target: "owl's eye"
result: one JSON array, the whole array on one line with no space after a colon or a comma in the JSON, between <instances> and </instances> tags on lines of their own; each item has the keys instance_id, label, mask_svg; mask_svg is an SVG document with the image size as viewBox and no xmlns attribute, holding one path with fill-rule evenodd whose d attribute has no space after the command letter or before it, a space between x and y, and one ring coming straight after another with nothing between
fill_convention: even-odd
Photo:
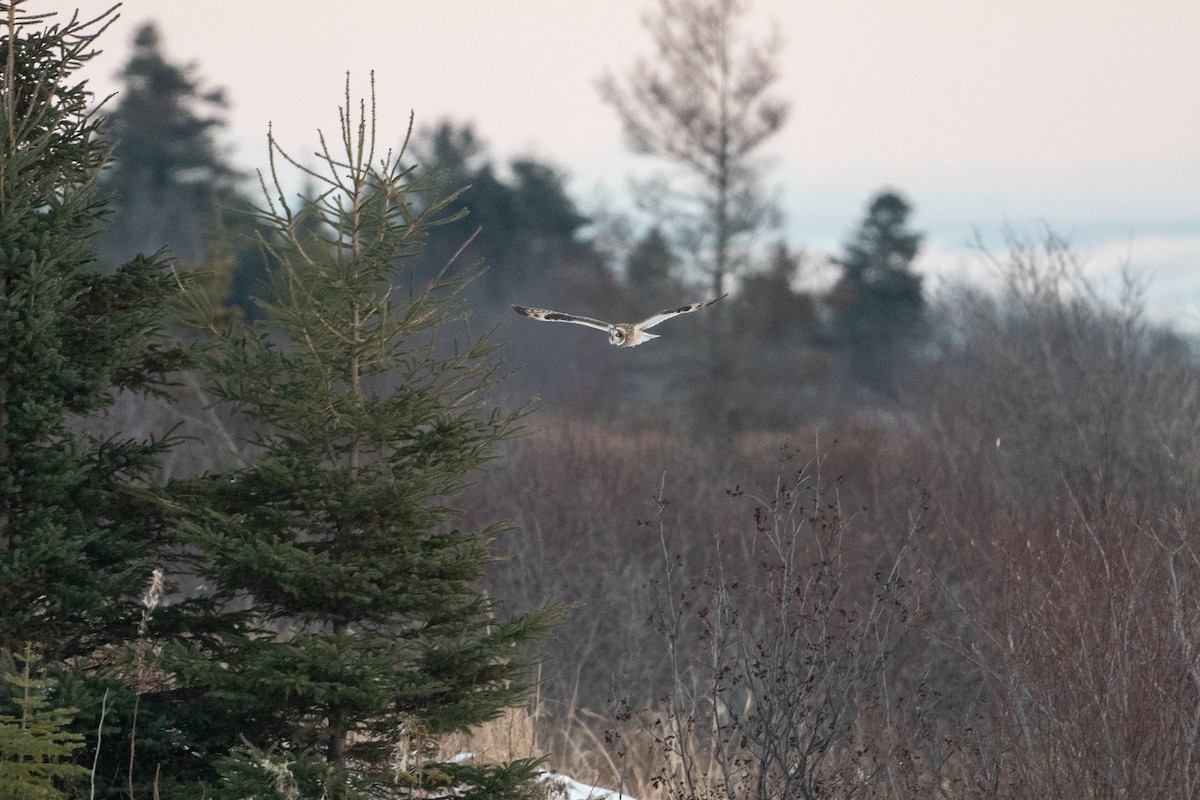
<instances>
[{"instance_id":1,"label":"owl's eye","mask_svg":"<svg viewBox=\"0 0 1200 800\"><path fill-rule=\"evenodd\" d=\"M615 342L622 342L625 338L625 332L619 329L614 329L610 334L610 339Z\"/></svg>"}]
</instances>

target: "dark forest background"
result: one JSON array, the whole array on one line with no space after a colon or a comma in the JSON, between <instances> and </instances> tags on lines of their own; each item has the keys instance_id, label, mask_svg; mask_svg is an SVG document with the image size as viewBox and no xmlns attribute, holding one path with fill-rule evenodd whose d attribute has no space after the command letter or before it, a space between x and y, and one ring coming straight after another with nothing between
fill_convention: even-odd
<instances>
[{"instance_id":1,"label":"dark forest background","mask_svg":"<svg viewBox=\"0 0 1200 800\"><path fill-rule=\"evenodd\" d=\"M680 223L681 212L658 199L634 212L589 219L568 189L566 168L523 156L503 161L487 150L485 134L466 121L419 121L406 150L412 164L460 195L463 218L434 230L413 264L416 281L433 275L471 239L456 261L460 269L481 272L466 294L473 325L482 330L500 325L516 373L504 391L538 395L549 408L631 418L668 400L703 411L703 428L718 419L725 431L787 425L797 412L826 414L856 400L890 394L898 362L927 343L929 299L916 268L922 234L912 225L913 205L899 190L885 189L865 200L863 218L846 220L846 248L832 257L814 254L773 234L770 224L746 223L730 261L721 291L731 294L713 314L720 322L681 324L650 348L611 353L577 329L542 330L511 317L511 303L548 307L608 319L633 319L714 294L699 222ZM255 301L265 298L270 263L262 257L244 209L257 199L256 177L230 164L221 149L225 92L205 86L197 68L171 63L154 25L136 31L133 56L120 74L124 86L108 115L116 150L101 187L113 196L114 218L98 240L99 262L113 267L137 253L167 248L178 264L209 273L219 301L251 322L261 313ZM823 289L801 290L809 274L827 270L830 260L840 277ZM744 188L769 206L769 187L757 176ZM720 336L722 352L714 357L708 339ZM754 207L764 220L778 209ZM707 379L719 369L719 390ZM662 186L630 188L663 193Z\"/></svg>"}]
</instances>

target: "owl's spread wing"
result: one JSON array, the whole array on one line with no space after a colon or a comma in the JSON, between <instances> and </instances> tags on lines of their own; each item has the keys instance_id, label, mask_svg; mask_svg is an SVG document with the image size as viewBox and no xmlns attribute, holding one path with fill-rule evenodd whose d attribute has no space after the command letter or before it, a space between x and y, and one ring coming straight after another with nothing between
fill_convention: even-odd
<instances>
[{"instance_id":1,"label":"owl's spread wing","mask_svg":"<svg viewBox=\"0 0 1200 800\"><path fill-rule=\"evenodd\" d=\"M586 317L543 309L525 307L513 305L513 309L519 314L537 320L555 322L563 322L583 325L605 331L609 331L613 326L606 322Z\"/></svg>"},{"instance_id":2,"label":"owl's spread wing","mask_svg":"<svg viewBox=\"0 0 1200 800\"><path fill-rule=\"evenodd\" d=\"M726 296L722 294L720 297L710 300L697 302L674 309L661 311L645 320L636 324L636 329L645 330L655 326L662 322L675 316L695 311L705 307L711 305Z\"/></svg>"}]
</instances>

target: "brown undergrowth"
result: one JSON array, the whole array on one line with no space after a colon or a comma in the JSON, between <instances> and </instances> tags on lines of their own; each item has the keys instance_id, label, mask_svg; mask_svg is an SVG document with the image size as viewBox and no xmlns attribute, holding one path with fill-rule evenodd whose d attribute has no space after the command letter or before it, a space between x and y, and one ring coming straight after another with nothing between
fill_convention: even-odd
<instances>
[{"instance_id":1,"label":"brown undergrowth","mask_svg":"<svg viewBox=\"0 0 1200 800\"><path fill-rule=\"evenodd\" d=\"M695 419L600 421L583 407L570 414L541 412L459 502L464 526L511 520L511 530L496 537L486 590L508 609L523 610L555 598L569 607L565 622L542 646L545 655L532 701L449 749L504 757L546 754L548 767L642 798L726 797L997 798L1147 797L1190 799L1200 793L1200 402L1200 364L1186 342L1143 323L1133 291L1112 304L1091 290L1068 253L1053 243L1013 248L1008 297L950 296L940 313L946 332L910 370L892 398L767 431L731 432ZM188 425L214 424L201 397L187 410ZM217 420L225 432L202 436L208 443L237 440L234 424ZM113 414L147 421L119 404Z\"/></svg>"}]
</instances>

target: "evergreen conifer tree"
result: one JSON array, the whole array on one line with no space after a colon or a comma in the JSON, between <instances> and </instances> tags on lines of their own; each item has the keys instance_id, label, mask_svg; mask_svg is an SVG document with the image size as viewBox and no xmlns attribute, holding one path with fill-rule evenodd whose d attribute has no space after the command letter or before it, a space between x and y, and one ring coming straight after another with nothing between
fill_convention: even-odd
<instances>
[{"instance_id":1,"label":"evergreen conifer tree","mask_svg":"<svg viewBox=\"0 0 1200 800\"><path fill-rule=\"evenodd\" d=\"M634 244L626 259L626 281L637 295L651 305L662 304L666 307L676 301L668 298L684 295L678 275L681 260L672 248L670 242L659 227L655 226L650 229L643 238Z\"/></svg>"},{"instance_id":2,"label":"evergreen conifer tree","mask_svg":"<svg viewBox=\"0 0 1200 800\"><path fill-rule=\"evenodd\" d=\"M107 264L119 263L135 252L153 252L165 246L183 264L203 266L227 292L218 299L246 312L255 313L250 297L263 292L262 260L254 244L253 225L245 212L248 202L238 185L244 176L232 166L219 144L227 101L223 90L204 88L194 66L177 64L168 58L157 26L148 23L139 27L134 35L132 55L120 73L121 88L107 117L107 132L113 143L113 166L103 175L101 191L112 195L113 216L96 241L100 262Z\"/></svg>"},{"instance_id":3,"label":"evergreen conifer tree","mask_svg":"<svg viewBox=\"0 0 1200 800\"><path fill-rule=\"evenodd\" d=\"M71 77L89 58L106 18L57 24L27 13L19 2L8 4L0 55L3 82L0 91L0 649L14 650L29 641L49 666L68 661L79 668L98 651L136 636L139 592L151 570L163 532L155 501L140 489L167 443L95 438L78 421L109 406L114 390L153 390L182 360L182 351L159 336L164 305L177 285L159 260L139 257L110 275L97 271L92 244L106 209L96 198L97 177L108 155L84 85Z\"/></svg>"},{"instance_id":4,"label":"evergreen conifer tree","mask_svg":"<svg viewBox=\"0 0 1200 800\"><path fill-rule=\"evenodd\" d=\"M813 298L807 293L798 291L793 287L804 260L803 252L793 250L782 240L773 244L769 250L766 268L743 276L736 304L738 338L750 340L751 347L757 348L804 345L817 329L817 316Z\"/></svg>"},{"instance_id":5,"label":"evergreen conifer tree","mask_svg":"<svg viewBox=\"0 0 1200 800\"><path fill-rule=\"evenodd\" d=\"M871 200L866 217L845 247L845 254L834 261L842 268L842 275L825 300L833 311L833 339L838 345L848 348L860 376L877 385L890 381L900 345L920 332L925 305L920 276L913 272L912 265L921 245L922 235L907 227L912 208L897 192L883 191Z\"/></svg>"},{"instance_id":6,"label":"evergreen conifer tree","mask_svg":"<svg viewBox=\"0 0 1200 800\"><path fill-rule=\"evenodd\" d=\"M109 154L87 87L73 76L95 54L95 41L112 18L111 12L91 21L73 17L61 24L52 14L27 12L22 2L4 5L0 49L0 556L0 653L29 647L56 681L55 703L79 708L73 727L92 736L107 692L109 731L116 734L127 723L135 692L116 667L138 636L141 590L168 545L161 505L147 484L169 441L90 435L88 419L106 410L118 391L157 391L185 360L185 351L161 335L165 305L176 294L177 282L160 259L140 257L114 271L98 270L93 242L104 223L107 207L97 196L97 181ZM95 753L91 746L77 755L92 764ZM115 772L115 758L100 759Z\"/></svg>"},{"instance_id":7,"label":"evergreen conifer tree","mask_svg":"<svg viewBox=\"0 0 1200 800\"><path fill-rule=\"evenodd\" d=\"M509 302L530 303L529 296L539 297L538 303L554 302L566 271L581 273L577 278L600 287L607 283L609 277L593 244L579 235L589 221L568 196L565 173L547 163L529 158L512 159L505 167L495 164L470 125L457 126L445 121L418 138L415 150L423 168L438 172L448 184L467 187L455 207L468 212L462 221L432 231L428 250L416 259L423 274L434 275L471 232L480 230L467 252L471 260L486 263L487 269L480 280L470 286L470 300L476 308L510 315Z\"/></svg>"},{"instance_id":8,"label":"evergreen conifer tree","mask_svg":"<svg viewBox=\"0 0 1200 800\"><path fill-rule=\"evenodd\" d=\"M339 141L334 149L323 139L320 170L300 168L271 141L271 187L260 219L275 270L265 329L213 324L214 344L207 359L213 393L257 421L256 456L246 468L177 484L182 526L195 552L194 568L220 604L250 606L243 633L207 646L166 648L163 663L176 673L180 687L242 745L225 758L209 796L396 797L525 797L535 764L527 760L499 766L437 761L432 746L441 734L473 727L523 699L527 669L521 646L551 624L548 608L504 618L478 587L494 532L455 528L451 503L521 416L491 409L484 394L495 376L490 345L479 339L461 345L441 339L455 317L461 281L447 269L427 283L413 279L410 263L433 228L452 219L456 194L442 195L391 152L376 152L375 99L354 113L348 85ZM286 201L277 169L287 163L305 173L322 191L316 203Z\"/></svg>"},{"instance_id":9,"label":"evergreen conifer tree","mask_svg":"<svg viewBox=\"0 0 1200 800\"><path fill-rule=\"evenodd\" d=\"M152 251L167 244L175 256L191 263L206 258L216 202L233 202L236 173L218 149L215 134L224 124L221 114L227 103L221 90L205 90L191 70L166 59L157 27L146 23L135 32L132 56L120 73L122 88L108 118L113 147L114 166L104 178L104 190L114 194L115 217L102 238L101 256L118 261L132 252Z\"/></svg>"},{"instance_id":10,"label":"evergreen conifer tree","mask_svg":"<svg viewBox=\"0 0 1200 800\"><path fill-rule=\"evenodd\" d=\"M20 659L21 665L5 675L4 664L0 663L0 676L8 685L8 692L3 692L4 686L0 683L0 798L19 798L31 800L54 800L71 797L65 789L88 774L86 769L71 762L71 757L83 744L83 736L67 729L76 709L55 707L49 697L55 682L39 673L35 667L39 659L28 642ZM16 713L2 713L2 709L11 705Z\"/></svg>"}]
</instances>

